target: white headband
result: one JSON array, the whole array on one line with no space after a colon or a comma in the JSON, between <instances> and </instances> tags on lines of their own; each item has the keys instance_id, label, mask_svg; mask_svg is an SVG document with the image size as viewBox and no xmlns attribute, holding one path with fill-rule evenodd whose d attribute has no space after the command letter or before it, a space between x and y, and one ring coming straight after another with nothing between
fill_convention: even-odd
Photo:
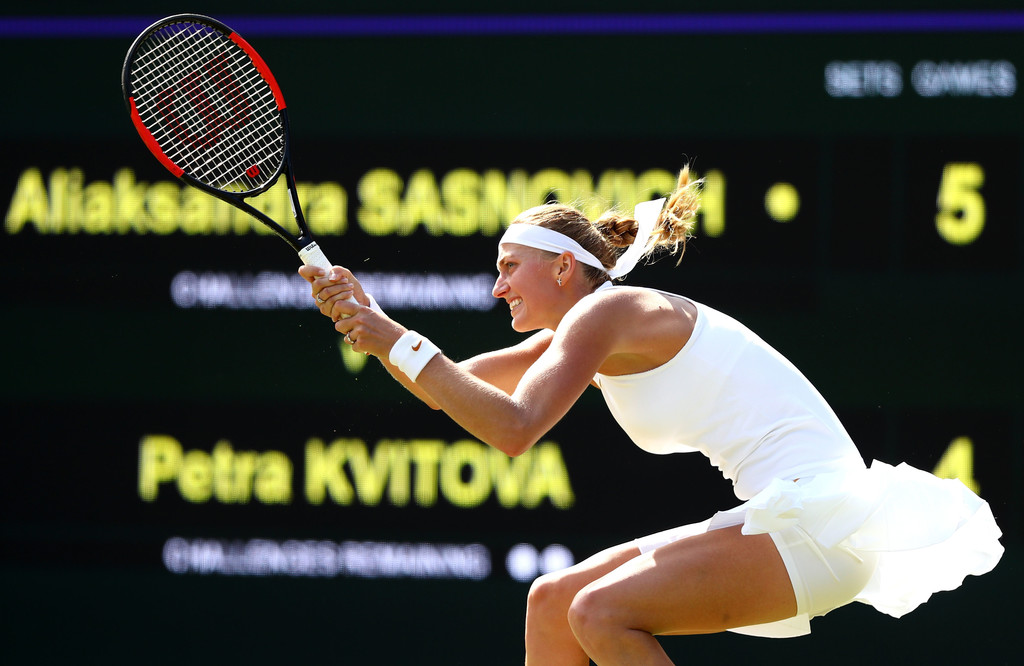
<instances>
[{"instance_id":1,"label":"white headband","mask_svg":"<svg viewBox=\"0 0 1024 666\"><path fill-rule=\"evenodd\" d=\"M537 225L520 223L510 225L498 244L512 243L557 253L569 252L580 262L602 270L606 270L601 262L576 241L561 233ZM666 198L662 198L637 204L634 210L634 215L638 223L638 229L634 241L619 258L613 268L607 269L610 278L617 278L625 275L633 269L645 250L648 241Z\"/></svg>"}]
</instances>

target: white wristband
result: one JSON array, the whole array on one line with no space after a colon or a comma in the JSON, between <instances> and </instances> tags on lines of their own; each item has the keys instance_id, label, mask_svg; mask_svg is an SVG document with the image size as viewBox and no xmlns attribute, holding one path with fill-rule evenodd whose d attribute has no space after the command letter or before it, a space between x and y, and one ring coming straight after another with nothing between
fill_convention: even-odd
<instances>
[{"instance_id":1,"label":"white wristband","mask_svg":"<svg viewBox=\"0 0 1024 666\"><path fill-rule=\"evenodd\" d=\"M375 300L373 296L369 293L365 293L365 295L369 301L369 307L375 312L384 316L387 316Z\"/></svg>"},{"instance_id":2,"label":"white wristband","mask_svg":"<svg viewBox=\"0 0 1024 666\"><path fill-rule=\"evenodd\" d=\"M420 373L434 355L440 353L439 348L427 338L414 331L409 330L395 342L389 354L389 361L415 382Z\"/></svg>"}]
</instances>

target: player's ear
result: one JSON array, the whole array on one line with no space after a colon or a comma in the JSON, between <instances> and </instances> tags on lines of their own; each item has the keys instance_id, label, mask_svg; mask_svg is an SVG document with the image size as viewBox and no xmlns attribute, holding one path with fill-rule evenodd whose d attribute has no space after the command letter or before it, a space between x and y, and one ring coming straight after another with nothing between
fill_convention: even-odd
<instances>
[{"instance_id":1,"label":"player's ear","mask_svg":"<svg viewBox=\"0 0 1024 666\"><path fill-rule=\"evenodd\" d=\"M563 252L555 261L553 264L554 277L559 286L567 284L575 270L577 263L574 256L568 252Z\"/></svg>"}]
</instances>

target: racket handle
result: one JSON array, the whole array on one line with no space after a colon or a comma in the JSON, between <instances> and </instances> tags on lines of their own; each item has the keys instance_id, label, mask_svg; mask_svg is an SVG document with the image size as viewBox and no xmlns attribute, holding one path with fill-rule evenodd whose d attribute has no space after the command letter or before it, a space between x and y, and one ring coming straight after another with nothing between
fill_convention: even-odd
<instances>
[{"instance_id":1,"label":"racket handle","mask_svg":"<svg viewBox=\"0 0 1024 666\"><path fill-rule=\"evenodd\" d=\"M317 243L314 241L297 252L304 264L314 266L328 270L333 266L327 258Z\"/></svg>"},{"instance_id":2,"label":"racket handle","mask_svg":"<svg viewBox=\"0 0 1024 666\"><path fill-rule=\"evenodd\" d=\"M332 267L332 265L316 242L314 241L297 252L305 265L312 265L329 271ZM357 303L354 297L349 297L347 300L353 303Z\"/></svg>"}]
</instances>

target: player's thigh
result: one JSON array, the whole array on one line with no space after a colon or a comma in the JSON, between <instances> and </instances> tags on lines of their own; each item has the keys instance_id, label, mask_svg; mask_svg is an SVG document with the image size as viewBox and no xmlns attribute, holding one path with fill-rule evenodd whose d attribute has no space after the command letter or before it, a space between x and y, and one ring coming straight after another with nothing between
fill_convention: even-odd
<instances>
[{"instance_id":1,"label":"player's thigh","mask_svg":"<svg viewBox=\"0 0 1024 666\"><path fill-rule=\"evenodd\" d=\"M601 621L643 630L653 634L716 632L731 628L786 619L796 614L796 600L786 567L769 534L742 536L740 525L716 530L679 540L638 557L627 560L582 590L573 604L574 613L600 616Z\"/></svg>"},{"instance_id":2,"label":"player's thigh","mask_svg":"<svg viewBox=\"0 0 1024 666\"><path fill-rule=\"evenodd\" d=\"M638 547L630 542L605 549L568 568L542 575L533 582L529 594L528 603L533 606L554 605L566 610L577 593L583 588L640 555Z\"/></svg>"}]
</instances>

